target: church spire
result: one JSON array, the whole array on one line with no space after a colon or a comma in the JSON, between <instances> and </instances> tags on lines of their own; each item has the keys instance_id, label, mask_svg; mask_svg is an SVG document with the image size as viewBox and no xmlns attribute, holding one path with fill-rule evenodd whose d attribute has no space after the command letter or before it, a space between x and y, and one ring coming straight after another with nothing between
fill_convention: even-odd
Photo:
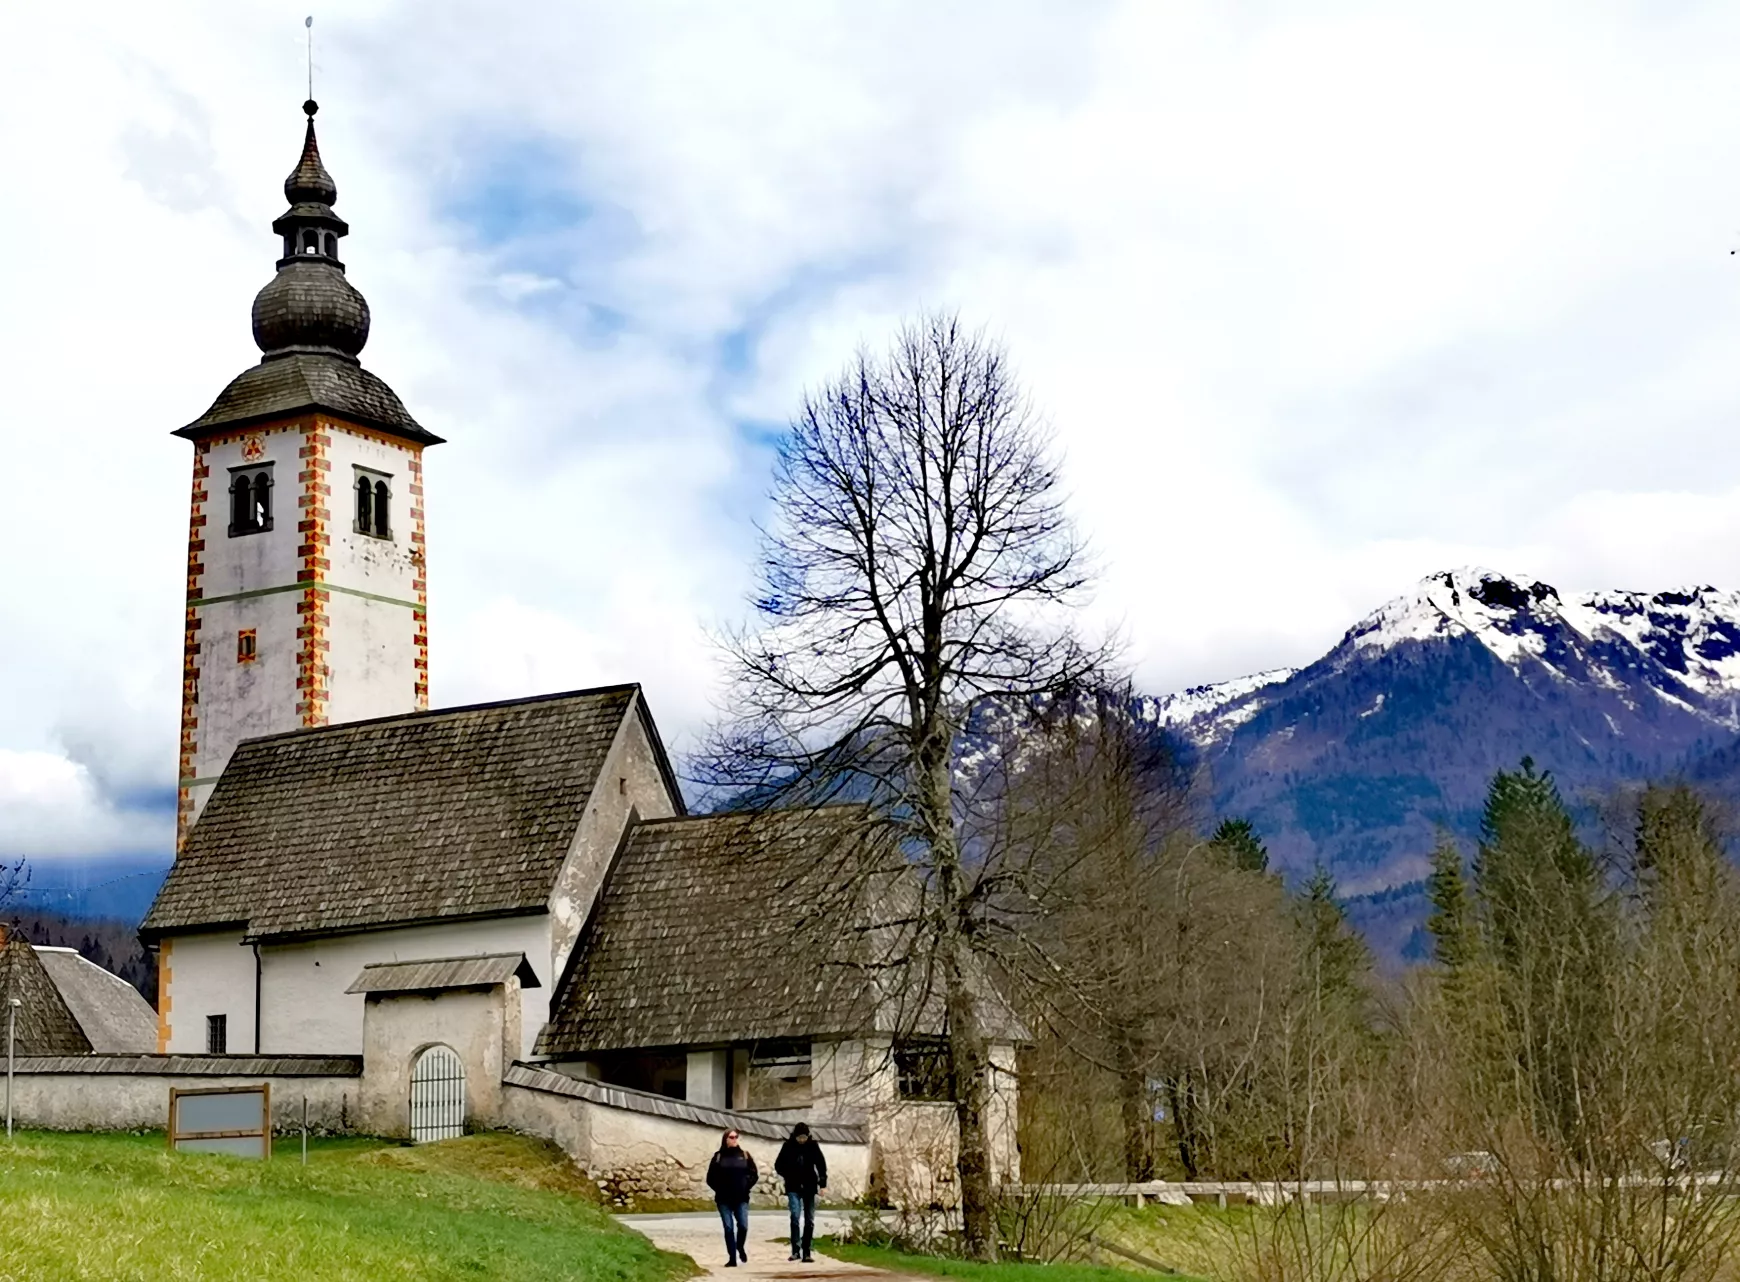
<instances>
[{"instance_id":1,"label":"church spire","mask_svg":"<svg viewBox=\"0 0 1740 1282\"><path fill-rule=\"evenodd\" d=\"M284 192L290 208L273 223L273 228L284 240L284 260L309 254L338 263L337 240L348 234L348 225L334 213L332 207L337 198L337 187L320 157L314 122L318 104L311 99L302 104L307 117L304 146L297 165L284 182Z\"/></svg>"},{"instance_id":2,"label":"church spire","mask_svg":"<svg viewBox=\"0 0 1740 1282\"><path fill-rule=\"evenodd\" d=\"M307 124L303 152L296 168L285 182L286 199L293 205L306 203L329 206L336 202L337 188L320 158L314 125L314 117L318 110L318 104L311 98L302 105L307 117Z\"/></svg>"},{"instance_id":3,"label":"church spire","mask_svg":"<svg viewBox=\"0 0 1740 1282\"><path fill-rule=\"evenodd\" d=\"M289 353L327 353L354 359L366 343L369 330L369 307L361 294L345 279L345 268L338 256L338 242L350 228L332 209L338 190L320 157L314 125L318 105L311 99L302 105L308 119L302 154L283 187L291 207L271 225L284 243L276 277L261 290L253 306L254 339L268 360Z\"/></svg>"}]
</instances>

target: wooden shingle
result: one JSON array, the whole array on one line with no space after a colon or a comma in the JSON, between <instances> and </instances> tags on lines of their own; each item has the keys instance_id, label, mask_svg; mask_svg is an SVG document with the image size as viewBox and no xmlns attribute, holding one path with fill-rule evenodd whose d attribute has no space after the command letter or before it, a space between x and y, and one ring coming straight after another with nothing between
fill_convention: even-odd
<instances>
[{"instance_id":1,"label":"wooden shingle","mask_svg":"<svg viewBox=\"0 0 1740 1282\"><path fill-rule=\"evenodd\" d=\"M643 714L638 686L626 685L538 698L380 719L248 740L237 748L140 930L147 939L194 927L239 926L254 939L325 933L440 919L542 912L612 743L626 716Z\"/></svg>"},{"instance_id":2,"label":"wooden shingle","mask_svg":"<svg viewBox=\"0 0 1740 1282\"><path fill-rule=\"evenodd\" d=\"M91 1053L91 1044L32 946L20 934L9 935L0 927L0 1040L5 1037L10 1000L16 999L14 1036L16 1056L83 1056Z\"/></svg>"},{"instance_id":3,"label":"wooden shingle","mask_svg":"<svg viewBox=\"0 0 1740 1282\"><path fill-rule=\"evenodd\" d=\"M862 807L838 806L811 810L730 814L639 823L631 829L613 864L536 1049L540 1055L564 1057L618 1049L710 1044L870 1031L882 1017L868 962L874 940L865 928L887 887L904 869L864 882L861 894L841 894L839 882L865 867L859 843L873 840Z\"/></svg>"}]
</instances>

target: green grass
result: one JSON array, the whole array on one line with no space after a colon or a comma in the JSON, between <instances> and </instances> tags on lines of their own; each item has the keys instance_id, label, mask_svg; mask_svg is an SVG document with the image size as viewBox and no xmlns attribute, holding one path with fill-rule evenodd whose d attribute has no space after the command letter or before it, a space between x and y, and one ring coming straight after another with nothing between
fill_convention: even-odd
<instances>
[{"instance_id":1,"label":"green grass","mask_svg":"<svg viewBox=\"0 0 1740 1282\"><path fill-rule=\"evenodd\" d=\"M486 1134L413 1149L366 1140L311 1140L308 1165L299 1161L299 1141L279 1142L270 1162L167 1152L163 1136L21 1132L9 1144L0 1137L0 1282L203 1282L234 1278L260 1282L373 1282L389 1279L543 1282L560 1278L596 1282L673 1282L694 1272L686 1258L657 1251L644 1238L613 1222L596 1204L597 1192L554 1147L519 1137Z\"/></svg>"},{"instance_id":2,"label":"green grass","mask_svg":"<svg viewBox=\"0 0 1740 1282\"><path fill-rule=\"evenodd\" d=\"M829 1256L898 1273L940 1278L961 1279L965 1282L1137 1282L1153 1282L1163 1275L1086 1264L1067 1263L1047 1264L1016 1262L982 1263L950 1258L907 1253L890 1248L845 1243L833 1238L818 1240L817 1246Z\"/></svg>"}]
</instances>

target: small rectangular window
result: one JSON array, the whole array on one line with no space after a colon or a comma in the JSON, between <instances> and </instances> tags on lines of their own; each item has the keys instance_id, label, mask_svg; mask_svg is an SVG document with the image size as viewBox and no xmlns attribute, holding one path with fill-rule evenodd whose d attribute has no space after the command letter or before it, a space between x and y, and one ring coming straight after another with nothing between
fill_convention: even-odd
<instances>
[{"instance_id":1,"label":"small rectangular window","mask_svg":"<svg viewBox=\"0 0 1740 1282\"><path fill-rule=\"evenodd\" d=\"M896 1051L895 1058L900 1098L915 1101L952 1101L954 1096L947 1052L943 1047L922 1047Z\"/></svg>"},{"instance_id":2,"label":"small rectangular window","mask_svg":"<svg viewBox=\"0 0 1740 1282\"><path fill-rule=\"evenodd\" d=\"M256 657L256 629L246 629L238 631L237 652L237 663L252 663Z\"/></svg>"},{"instance_id":3,"label":"small rectangular window","mask_svg":"<svg viewBox=\"0 0 1740 1282\"><path fill-rule=\"evenodd\" d=\"M227 1054L227 1014L207 1015L207 1054Z\"/></svg>"}]
</instances>

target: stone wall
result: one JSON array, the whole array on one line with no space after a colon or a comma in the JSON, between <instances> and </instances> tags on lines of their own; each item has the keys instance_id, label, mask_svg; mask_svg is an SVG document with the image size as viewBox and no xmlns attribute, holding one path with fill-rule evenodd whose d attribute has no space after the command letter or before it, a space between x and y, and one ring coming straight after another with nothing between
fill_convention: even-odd
<instances>
[{"instance_id":1,"label":"stone wall","mask_svg":"<svg viewBox=\"0 0 1740 1282\"><path fill-rule=\"evenodd\" d=\"M783 1189L772 1169L790 1124L651 1096L516 1065L503 1085L502 1125L553 1140L613 1199L712 1197L704 1182L708 1164L726 1128L737 1129L762 1174L754 1200L759 1204L782 1204ZM862 1195L869 1181L870 1147L858 1128L815 1124L816 1138L824 1147L830 1170L829 1200L849 1200Z\"/></svg>"},{"instance_id":2,"label":"stone wall","mask_svg":"<svg viewBox=\"0 0 1740 1282\"><path fill-rule=\"evenodd\" d=\"M303 1098L307 1098L310 1129L343 1134L359 1130L360 1061L348 1058L280 1058L92 1055L75 1057L22 1058L16 1062L12 1097L15 1122L22 1127L81 1131L165 1129L170 1090L270 1085L274 1129L287 1133L301 1126Z\"/></svg>"}]
</instances>

